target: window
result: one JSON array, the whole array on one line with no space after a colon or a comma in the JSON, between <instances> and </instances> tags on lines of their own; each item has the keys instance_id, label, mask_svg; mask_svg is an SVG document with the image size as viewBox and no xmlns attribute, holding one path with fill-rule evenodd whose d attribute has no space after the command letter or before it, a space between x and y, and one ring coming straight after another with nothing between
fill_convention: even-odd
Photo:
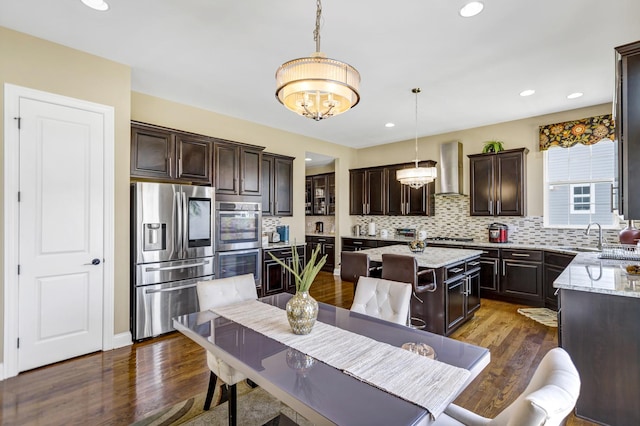
<instances>
[{"instance_id":1,"label":"window","mask_svg":"<svg viewBox=\"0 0 640 426\"><path fill-rule=\"evenodd\" d=\"M613 197L612 192L617 180L617 145L609 139L604 139L594 145L584 145L579 143L569 148L553 147L544 152L544 173L545 179L544 192L545 207L544 222L546 227L569 228L583 228L591 222L597 222L604 226L617 226L618 218L612 207Z\"/></svg>"}]
</instances>

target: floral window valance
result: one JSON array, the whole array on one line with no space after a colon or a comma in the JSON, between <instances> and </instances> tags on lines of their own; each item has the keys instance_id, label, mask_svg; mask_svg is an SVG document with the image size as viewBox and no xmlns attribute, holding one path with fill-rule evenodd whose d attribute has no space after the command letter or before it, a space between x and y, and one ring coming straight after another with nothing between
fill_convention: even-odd
<instances>
[{"instance_id":1,"label":"floral window valance","mask_svg":"<svg viewBox=\"0 0 640 426\"><path fill-rule=\"evenodd\" d=\"M539 134L540 144L540 152L555 146L566 148L571 147L578 143L586 145L592 145L606 138L613 140L615 131L614 122L611 114L607 115L597 116L578 120L541 126Z\"/></svg>"}]
</instances>

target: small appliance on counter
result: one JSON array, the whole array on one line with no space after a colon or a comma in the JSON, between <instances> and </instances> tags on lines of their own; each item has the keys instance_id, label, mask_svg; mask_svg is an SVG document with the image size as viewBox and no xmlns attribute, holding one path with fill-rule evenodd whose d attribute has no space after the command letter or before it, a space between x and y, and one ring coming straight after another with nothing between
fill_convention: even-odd
<instances>
[{"instance_id":1,"label":"small appliance on counter","mask_svg":"<svg viewBox=\"0 0 640 426\"><path fill-rule=\"evenodd\" d=\"M320 221L319 221L315 223L315 232L318 233L323 233L324 231L324 222Z\"/></svg>"},{"instance_id":2,"label":"small appliance on counter","mask_svg":"<svg viewBox=\"0 0 640 426\"><path fill-rule=\"evenodd\" d=\"M388 238L389 236L388 230L386 229L381 229L380 232L380 237L383 238Z\"/></svg>"},{"instance_id":3,"label":"small appliance on counter","mask_svg":"<svg viewBox=\"0 0 640 426\"><path fill-rule=\"evenodd\" d=\"M508 243L508 227L506 224L498 223L493 223L488 226L489 234L489 242L494 243Z\"/></svg>"},{"instance_id":4,"label":"small appliance on counter","mask_svg":"<svg viewBox=\"0 0 640 426\"><path fill-rule=\"evenodd\" d=\"M368 226L368 235L371 236L375 236L376 234L376 226L374 222L372 221L371 221Z\"/></svg>"},{"instance_id":5,"label":"small appliance on counter","mask_svg":"<svg viewBox=\"0 0 640 426\"><path fill-rule=\"evenodd\" d=\"M275 243L280 242L280 234L276 231L274 231L269 234L270 240L271 243Z\"/></svg>"},{"instance_id":6,"label":"small appliance on counter","mask_svg":"<svg viewBox=\"0 0 640 426\"><path fill-rule=\"evenodd\" d=\"M396 234L401 237L411 238L415 238L416 234L416 229L412 228L396 228Z\"/></svg>"},{"instance_id":7,"label":"small appliance on counter","mask_svg":"<svg viewBox=\"0 0 640 426\"><path fill-rule=\"evenodd\" d=\"M418 234L418 239L422 240L426 240L427 238L427 234L426 230L420 230Z\"/></svg>"},{"instance_id":8,"label":"small appliance on counter","mask_svg":"<svg viewBox=\"0 0 640 426\"><path fill-rule=\"evenodd\" d=\"M361 236L361 226L359 225L355 225L352 227L353 235L356 236Z\"/></svg>"},{"instance_id":9,"label":"small appliance on counter","mask_svg":"<svg viewBox=\"0 0 640 426\"><path fill-rule=\"evenodd\" d=\"M283 225L281 226L276 226L276 231L279 235L279 240L280 242L289 243L289 226L287 225Z\"/></svg>"}]
</instances>

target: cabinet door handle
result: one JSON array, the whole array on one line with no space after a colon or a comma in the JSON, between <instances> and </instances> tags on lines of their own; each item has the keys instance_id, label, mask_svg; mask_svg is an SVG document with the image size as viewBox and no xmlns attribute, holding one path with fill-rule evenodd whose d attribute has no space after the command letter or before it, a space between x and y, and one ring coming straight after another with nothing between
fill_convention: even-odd
<instances>
[{"instance_id":1,"label":"cabinet door handle","mask_svg":"<svg viewBox=\"0 0 640 426\"><path fill-rule=\"evenodd\" d=\"M561 289L557 288L554 293L554 296L557 296L559 292L559 290Z\"/></svg>"},{"instance_id":2,"label":"cabinet door handle","mask_svg":"<svg viewBox=\"0 0 640 426\"><path fill-rule=\"evenodd\" d=\"M183 167L182 166L182 158L179 158L178 161L178 176L179 178L182 174Z\"/></svg>"},{"instance_id":3,"label":"cabinet door handle","mask_svg":"<svg viewBox=\"0 0 640 426\"><path fill-rule=\"evenodd\" d=\"M167 170L169 175L171 175L171 167L172 163L171 161L171 157L169 157L167 158L168 162L168 170Z\"/></svg>"},{"instance_id":4,"label":"cabinet door handle","mask_svg":"<svg viewBox=\"0 0 640 426\"><path fill-rule=\"evenodd\" d=\"M615 208L614 207L614 192L619 188L614 186L612 183L610 186L610 203L611 207L610 211L613 213L616 208L618 208L617 204Z\"/></svg>"},{"instance_id":5,"label":"cabinet door handle","mask_svg":"<svg viewBox=\"0 0 640 426\"><path fill-rule=\"evenodd\" d=\"M514 253L510 254L514 257L530 257L530 254Z\"/></svg>"},{"instance_id":6,"label":"cabinet door handle","mask_svg":"<svg viewBox=\"0 0 640 426\"><path fill-rule=\"evenodd\" d=\"M364 243L360 241L354 241L353 244L356 245L361 245Z\"/></svg>"},{"instance_id":7,"label":"cabinet door handle","mask_svg":"<svg viewBox=\"0 0 640 426\"><path fill-rule=\"evenodd\" d=\"M502 262L502 276L505 276L506 274L506 262L504 259Z\"/></svg>"},{"instance_id":8,"label":"cabinet door handle","mask_svg":"<svg viewBox=\"0 0 640 426\"><path fill-rule=\"evenodd\" d=\"M480 262L478 261L473 261L468 263L470 264L468 265L472 266L476 266L480 264Z\"/></svg>"},{"instance_id":9,"label":"cabinet door handle","mask_svg":"<svg viewBox=\"0 0 640 426\"><path fill-rule=\"evenodd\" d=\"M496 214L500 214L501 212L501 200L497 200L496 205L497 203Z\"/></svg>"},{"instance_id":10,"label":"cabinet door handle","mask_svg":"<svg viewBox=\"0 0 640 426\"><path fill-rule=\"evenodd\" d=\"M458 273L464 271L464 269L462 268L455 268L451 269L451 271L457 274Z\"/></svg>"}]
</instances>

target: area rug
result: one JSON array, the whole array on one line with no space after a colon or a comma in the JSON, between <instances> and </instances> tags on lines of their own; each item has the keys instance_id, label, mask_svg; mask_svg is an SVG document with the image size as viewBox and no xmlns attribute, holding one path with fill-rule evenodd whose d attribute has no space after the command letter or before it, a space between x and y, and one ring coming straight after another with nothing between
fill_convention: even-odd
<instances>
[{"instance_id":1,"label":"area rug","mask_svg":"<svg viewBox=\"0 0 640 426\"><path fill-rule=\"evenodd\" d=\"M517 312L537 322L545 325L551 327L558 327L557 320L557 312L546 308L519 308Z\"/></svg>"},{"instance_id":2,"label":"area rug","mask_svg":"<svg viewBox=\"0 0 640 426\"><path fill-rule=\"evenodd\" d=\"M247 426L276 426L285 424L290 425L311 426L310 422L260 388L253 389L242 382L237 385L238 395L238 425ZM206 393L202 393L179 403L169 408L163 409L151 414L144 419L133 424L133 426L173 426L177 425L190 426L226 426L228 422L228 403L224 402L213 407L208 412L202 409ZM214 403L220 399L219 394L219 387L214 394Z\"/></svg>"}]
</instances>

